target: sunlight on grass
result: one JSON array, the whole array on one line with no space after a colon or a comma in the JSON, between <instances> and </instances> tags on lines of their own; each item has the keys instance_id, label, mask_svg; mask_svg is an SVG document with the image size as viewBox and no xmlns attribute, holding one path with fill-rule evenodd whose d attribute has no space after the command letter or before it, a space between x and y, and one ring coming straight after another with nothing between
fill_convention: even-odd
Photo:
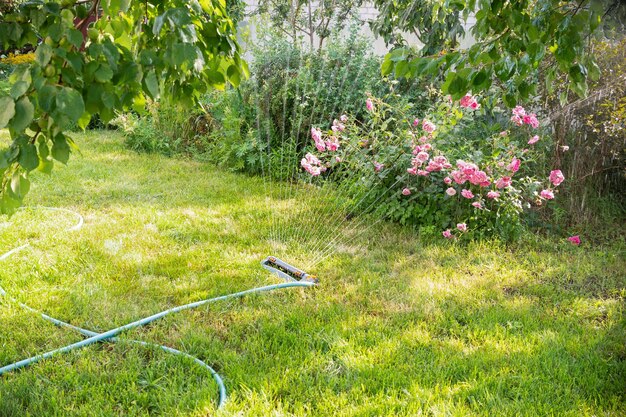
<instances>
[{"instance_id":1,"label":"sunlight on grass","mask_svg":"<svg viewBox=\"0 0 626 417\"><path fill-rule=\"evenodd\" d=\"M497 242L458 244L445 241L429 242L395 226L378 224L353 241L344 241L333 255L313 267L322 284L312 290L291 290L220 303L176 315L122 336L169 345L205 360L224 377L230 397L223 415L339 415L346 416L469 415L623 415L626 411L626 324L624 318L625 277L624 242L616 242L610 247L578 247L531 236L509 248ZM115 131L74 135L83 152L66 167L57 166L50 177L36 172L26 204L71 208L85 215L85 227L77 234L63 231L74 219L62 214L25 209L10 219L0 217L0 253L30 239L33 246L0 265L0 283L14 297L61 319L97 331L107 330L169 307L278 281L258 264L273 249L301 266L318 256L311 241L318 235L309 219L292 219L295 198L267 204L262 179L222 172L198 162L127 152ZM215 382L200 368L162 352L122 343L93 346L0 378L1 415L213 415L217 396ZM0 361L2 365L81 339L73 333L54 327L0 298ZM275 224L290 224L295 230L269 237ZM325 232L337 225L320 223Z\"/></svg>"}]
</instances>

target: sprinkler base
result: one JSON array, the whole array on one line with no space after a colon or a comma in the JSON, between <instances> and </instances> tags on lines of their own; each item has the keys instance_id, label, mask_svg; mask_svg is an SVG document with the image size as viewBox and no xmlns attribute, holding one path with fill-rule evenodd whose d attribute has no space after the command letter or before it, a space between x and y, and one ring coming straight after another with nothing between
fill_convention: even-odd
<instances>
[{"instance_id":1,"label":"sprinkler base","mask_svg":"<svg viewBox=\"0 0 626 417\"><path fill-rule=\"evenodd\" d=\"M311 275L273 256L269 256L261 262L263 267L272 273L288 281L303 281L315 283L318 283L318 279L316 275Z\"/></svg>"}]
</instances>

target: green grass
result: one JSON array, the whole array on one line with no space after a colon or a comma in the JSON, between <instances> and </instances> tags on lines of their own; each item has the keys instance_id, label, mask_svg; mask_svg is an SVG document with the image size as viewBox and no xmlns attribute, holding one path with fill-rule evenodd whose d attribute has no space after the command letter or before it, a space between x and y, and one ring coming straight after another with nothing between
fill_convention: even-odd
<instances>
[{"instance_id":1,"label":"green grass","mask_svg":"<svg viewBox=\"0 0 626 417\"><path fill-rule=\"evenodd\" d=\"M621 240L604 247L580 246L533 236L508 247L496 242L462 244L440 240L430 242L394 226L376 224L354 240L345 239L334 255L311 267L322 279L318 288L286 290L213 305L175 315L122 336L169 345L203 359L221 373L230 395L224 412L216 412L217 387L208 373L183 359L131 344L102 344L57 357L0 378L0 416L192 415L301 416L525 415L626 416L626 325L624 303L626 295L625 244ZM260 179L222 172L199 162L132 153L123 149L121 136L111 131L75 135L84 155L74 155L68 167L57 166L51 176L36 173L26 204L71 208L85 215L85 227L77 233L63 231L73 220L67 215L25 209L10 219L0 218L0 253L29 240L33 247L0 264L0 284L14 297L53 316L96 331L104 331L179 304L277 282L258 265L271 251L299 265L313 263L315 237L336 224L302 215L301 202L312 214L317 208L308 188L294 190L294 199L268 200L267 185ZM76 334L53 326L0 297L0 366L81 339ZM298 240L293 235L306 219L311 229Z\"/></svg>"}]
</instances>

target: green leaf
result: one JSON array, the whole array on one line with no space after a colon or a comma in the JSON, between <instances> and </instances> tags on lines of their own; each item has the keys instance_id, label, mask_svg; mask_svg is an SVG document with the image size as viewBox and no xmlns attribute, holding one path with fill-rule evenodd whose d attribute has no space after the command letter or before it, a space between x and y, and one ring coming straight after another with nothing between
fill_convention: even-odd
<instances>
[{"instance_id":1,"label":"green leaf","mask_svg":"<svg viewBox=\"0 0 626 417\"><path fill-rule=\"evenodd\" d=\"M157 78L155 72L151 69L144 78L144 83L145 91L149 94L151 98L156 99L159 95L159 87Z\"/></svg>"},{"instance_id":2,"label":"green leaf","mask_svg":"<svg viewBox=\"0 0 626 417\"><path fill-rule=\"evenodd\" d=\"M46 66L50 61L52 57L53 53L53 49L48 45L42 42L37 48L36 53L35 51L36 62L42 67Z\"/></svg>"},{"instance_id":3,"label":"green leaf","mask_svg":"<svg viewBox=\"0 0 626 417\"><path fill-rule=\"evenodd\" d=\"M11 121L10 126L14 131L20 132L26 129L30 124L33 119L34 115L34 106L30 101L28 97L23 97L16 102L15 109L16 113Z\"/></svg>"},{"instance_id":4,"label":"green leaf","mask_svg":"<svg viewBox=\"0 0 626 417\"><path fill-rule=\"evenodd\" d=\"M152 30L153 34L153 35L158 36L163 26L165 21L165 16L163 15L159 15L161 16L157 16L154 22Z\"/></svg>"},{"instance_id":5,"label":"green leaf","mask_svg":"<svg viewBox=\"0 0 626 417\"><path fill-rule=\"evenodd\" d=\"M227 71L227 75L232 85L236 87L240 84L241 80L241 76L238 67L234 65L230 65Z\"/></svg>"},{"instance_id":6,"label":"green leaf","mask_svg":"<svg viewBox=\"0 0 626 417\"><path fill-rule=\"evenodd\" d=\"M589 78L594 81L596 81L600 78L601 72L600 68L594 60L590 60L590 61L587 66L589 71Z\"/></svg>"},{"instance_id":7,"label":"green leaf","mask_svg":"<svg viewBox=\"0 0 626 417\"><path fill-rule=\"evenodd\" d=\"M0 129L5 128L10 120L15 114L15 103L11 97L7 96L0 96Z\"/></svg>"},{"instance_id":8,"label":"green leaf","mask_svg":"<svg viewBox=\"0 0 626 417\"><path fill-rule=\"evenodd\" d=\"M115 99L115 95L112 93L108 91L104 91L101 96L101 100L105 107L109 109L113 109L115 105L116 100Z\"/></svg>"},{"instance_id":9,"label":"green leaf","mask_svg":"<svg viewBox=\"0 0 626 417\"><path fill-rule=\"evenodd\" d=\"M80 128L84 131L87 127L89 124L91 120L91 113L85 111L77 123Z\"/></svg>"},{"instance_id":10,"label":"green leaf","mask_svg":"<svg viewBox=\"0 0 626 417\"><path fill-rule=\"evenodd\" d=\"M381 66L381 76L385 76L389 75L392 71L394 66L394 62L386 57L390 55L387 55Z\"/></svg>"},{"instance_id":11,"label":"green leaf","mask_svg":"<svg viewBox=\"0 0 626 417\"><path fill-rule=\"evenodd\" d=\"M509 94L504 95L503 100L506 106L510 108L512 108L516 106L517 104L517 99L514 94L509 93Z\"/></svg>"},{"instance_id":12,"label":"green leaf","mask_svg":"<svg viewBox=\"0 0 626 417\"><path fill-rule=\"evenodd\" d=\"M39 107L45 112L49 112L53 111L56 102L57 88L53 86L49 85L44 85L41 89L37 91L38 95L37 100Z\"/></svg>"},{"instance_id":13,"label":"green leaf","mask_svg":"<svg viewBox=\"0 0 626 417\"><path fill-rule=\"evenodd\" d=\"M94 74L96 81L103 83L107 82L111 80L113 76L113 72L109 66L105 64L101 64Z\"/></svg>"},{"instance_id":14,"label":"green leaf","mask_svg":"<svg viewBox=\"0 0 626 417\"><path fill-rule=\"evenodd\" d=\"M67 33L67 38L71 44L77 48L78 48L82 45L84 40L82 32L76 29L70 29Z\"/></svg>"},{"instance_id":15,"label":"green leaf","mask_svg":"<svg viewBox=\"0 0 626 417\"><path fill-rule=\"evenodd\" d=\"M20 173L16 172L13 176L11 181L10 188L16 198L21 201L28 192L30 187L30 183L25 174Z\"/></svg>"},{"instance_id":16,"label":"green leaf","mask_svg":"<svg viewBox=\"0 0 626 417\"><path fill-rule=\"evenodd\" d=\"M52 151L51 153L53 158L64 164L68 163L70 152L70 148L68 144L64 135L60 134L54 137L53 142Z\"/></svg>"},{"instance_id":17,"label":"green leaf","mask_svg":"<svg viewBox=\"0 0 626 417\"><path fill-rule=\"evenodd\" d=\"M570 67L568 73L574 83L581 83L585 81L586 79L587 73L587 69L581 64L577 64Z\"/></svg>"},{"instance_id":18,"label":"green leaf","mask_svg":"<svg viewBox=\"0 0 626 417\"><path fill-rule=\"evenodd\" d=\"M135 96L133 100L133 104L132 106L135 111L141 114L145 112L146 100L144 95L142 94L138 94L140 95Z\"/></svg>"},{"instance_id":19,"label":"green leaf","mask_svg":"<svg viewBox=\"0 0 626 417\"><path fill-rule=\"evenodd\" d=\"M588 87L587 83L584 79L583 81L570 83L570 86L575 93L581 98L583 98L587 96L588 91Z\"/></svg>"},{"instance_id":20,"label":"green leaf","mask_svg":"<svg viewBox=\"0 0 626 417\"><path fill-rule=\"evenodd\" d=\"M177 66L180 66L184 63L193 62L197 57L195 46L191 44L182 43L178 43L173 45L171 56L171 63Z\"/></svg>"},{"instance_id":21,"label":"green leaf","mask_svg":"<svg viewBox=\"0 0 626 417\"><path fill-rule=\"evenodd\" d=\"M19 165L23 167L27 172L33 170L39 166L39 159L37 151L35 145L28 142L20 145L18 160Z\"/></svg>"},{"instance_id":22,"label":"green leaf","mask_svg":"<svg viewBox=\"0 0 626 417\"><path fill-rule=\"evenodd\" d=\"M407 73L409 69L409 67L407 61L400 61L396 63L395 72L395 77L399 79L400 78L404 77Z\"/></svg>"},{"instance_id":23,"label":"green leaf","mask_svg":"<svg viewBox=\"0 0 626 417\"><path fill-rule=\"evenodd\" d=\"M77 121L82 115L85 110L83 99L79 92L69 87L63 87L56 97L56 106L55 113L59 113L65 115L73 123Z\"/></svg>"},{"instance_id":24,"label":"green leaf","mask_svg":"<svg viewBox=\"0 0 626 417\"><path fill-rule=\"evenodd\" d=\"M484 90L488 89L491 84L491 78L483 68L481 71L475 72L472 78L471 85L472 83L472 88L475 92Z\"/></svg>"},{"instance_id":25,"label":"green leaf","mask_svg":"<svg viewBox=\"0 0 626 417\"><path fill-rule=\"evenodd\" d=\"M10 94L14 99L17 99L27 92L27 91L29 87L29 83L25 81L18 81L13 85L11 89Z\"/></svg>"},{"instance_id":26,"label":"green leaf","mask_svg":"<svg viewBox=\"0 0 626 417\"><path fill-rule=\"evenodd\" d=\"M37 170L47 174L51 173L54 166L54 162L52 160L48 159L40 159L40 162L38 168L37 166Z\"/></svg>"}]
</instances>

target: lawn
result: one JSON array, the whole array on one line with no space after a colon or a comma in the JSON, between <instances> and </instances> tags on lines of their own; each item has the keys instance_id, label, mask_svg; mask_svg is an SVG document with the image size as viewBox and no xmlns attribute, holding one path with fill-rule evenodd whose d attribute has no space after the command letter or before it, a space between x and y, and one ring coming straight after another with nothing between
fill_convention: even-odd
<instances>
[{"instance_id":1,"label":"lawn","mask_svg":"<svg viewBox=\"0 0 626 417\"><path fill-rule=\"evenodd\" d=\"M64 231L75 219L61 213L26 210L9 219L0 217L0 254L29 240L33 246L0 263L0 283L12 296L55 317L100 332L177 305L276 282L258 263L269 254L276 254L299 265L309 265L321 279L318 288L290 289L224 302L173 315L121 337L168 345L206 361L222 375L230 396L222 412L216 412L217 387L208 372L182 358L128 343L105 343L53 358L0 378L0 416L188 415L305 416L519 415L626 416L626 266L624 241L598 248L586 242L578 248L561 239L530 235L510 247L497 242L464 243L425 239L395 226L381 223L329 222L291 212L299 201L312 211L325 200L308 197L315 192L305 187L293 190L292 198L271 200L263 179L224 172L200 162L133 153L124 149L120 135L111 131L75 135L83 155L75 155L67 167L57 166L51 176L35 173L26 204L70 208L85 215L85 227L79 232ZM82 339L79 335L54 326L0 297L0 366ZM362 228L363 234L338 246L334 254L317 263L313 235L346 231L351 227ZM297 230L285 233L287 223Z\"/></svg>"}]
</instances>

